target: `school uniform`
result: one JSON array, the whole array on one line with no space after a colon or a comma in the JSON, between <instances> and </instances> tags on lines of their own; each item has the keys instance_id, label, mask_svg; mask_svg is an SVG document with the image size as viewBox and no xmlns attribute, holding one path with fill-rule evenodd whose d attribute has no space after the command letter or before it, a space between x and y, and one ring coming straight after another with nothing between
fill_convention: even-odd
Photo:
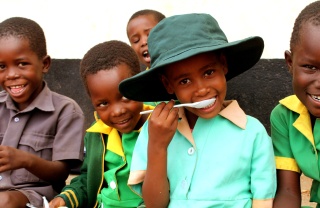
<instances>
[{"instance_id":1,"label":"school uniform","mask_svg":"<svg viewBox=\"0 0 320 208\"><path fill-rule=\"evenodd\" d=\"M287 170L301 173L313 179L310 196L310 201L318 203L317 207L320 207L320 176L319 172L320 162L319 158L320 142L320 120L316 119L314 127L311 126L310 116L308 110L294 94L279 101L279 104L273 110L271 114L271 134L273 142L276 162L276 168L282 170Z\"/></svg>"},{"instance_id":2,"label":"school uniform","mask_svg":"<svg viewBox=\"0 0 320 208\"><path fill-rule=\"evenodd\" d=\"M4 91L0 91L0 144L6 146L10 146L33 154L46 160L53 161L72 160L74 163L79 165L83 158L83 137L84 115L78 104L73 100L67 97L51 91L45 82L43 90L39 94L26 109L19 111L10 96ZM21 191L26 194L32 204L38 206L42 206L42 196L46 196L47 200L51 200L56 194L60 192L66 181L54 184L42 180L23 168L0 173L0 191L5 191L11 189L16 189Z\"/></svg>"},{"instance_id":3,"label":"school uniform","mask_svg":"<svg viewBox=\"0 0 320 208\"><path fill-rule=\"evenodd\" d=\"M252 206L252 200L261 201L261 205L273 199L276 191L276 175L274 157L271 140L262 124L256 119L245 114L239 106L237 101L225 101L223 110L216 116L210 119L204 119L199 117L192 131L192 133L184 113L184 109L180 108L179 115L181 119L178 124L177 130L173 138L168 147L167 170L167 174L170 186L170 200L169 207L226 207L243 208ZM141 183L143 182L147 165L148 127L147 121L142 129L137 141L133 154L129 184L137 191L141 191Z\"/></svg>"},{"instance_id":4,"label":"school uniform","mask_svg":"<svg viewBox=\"0 0 320 208\"><path fill-rule=\"evenodd\" d=\"M127 184L130 168L133 149L140 130L135 130L129 133L124 133L121 137L116 129L108 126L95 115L96 121L87 131L85 138L86 156L82 166L80 175L73 179L70 184L63 189L62 193L57 196L63 198L68 208L83 207L97 207L103 205L104 208L111 207L138 207L143 201L141 196L130 188ZM153 109L153 106L144 105L143 110L148 110Z\"/></svg>"}]
</instances>

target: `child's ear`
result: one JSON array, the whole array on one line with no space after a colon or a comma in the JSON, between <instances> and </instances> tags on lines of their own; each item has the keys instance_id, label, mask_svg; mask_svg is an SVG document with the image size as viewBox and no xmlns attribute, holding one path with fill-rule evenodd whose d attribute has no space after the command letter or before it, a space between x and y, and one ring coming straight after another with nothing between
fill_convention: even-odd
<instances>
[{"instance_id":1,"label":"child's ear","mask_svg":"<svg viewBox=\"0 0 320 208\"><path fill-rule=\"evenodd\" d=\"M288 69L291 75L293 73L292 62L292 53L290 51L286 50L284 54L286 63L288 67Z\"/></svg>"},{"instance_id":2,"label":"child's ear","mask_svg":"<svg viewBox=\"0 0 320 208\"><path fill-rule=\"evenodd\" d=\"M169 82L167 78L163 75L161 75L161 80L164 86L169 94L174 94L174 91Z\"/></svg>"},{"instance_id":3,"label":"child's ear","mask_svg":"<svg viewBox=\"0 0 320 208\"><path fill-rule=\"evenodd\" d=\"M44 74L48 73L51 63L51 57L49 55L45 55L47 56L43 57L42 62L43 64L42 71Z\"/></svg>"}]
</instances>

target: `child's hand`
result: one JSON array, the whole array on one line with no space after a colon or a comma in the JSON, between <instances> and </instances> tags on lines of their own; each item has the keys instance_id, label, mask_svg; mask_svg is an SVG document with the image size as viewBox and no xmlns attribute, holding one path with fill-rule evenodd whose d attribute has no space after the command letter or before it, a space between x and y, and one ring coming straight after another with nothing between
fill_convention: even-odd
<instances>
[{"instance_id":1,"label":"child's hand","mask_svg":"<svg viewBox=\"0 0 320 208\"><path fill-rule=\"evenodd\" d=\"M64 200L62 199L64 198L59 197L58 197L54 198L54 199L50 201L49 206L51 208L57 208L62 206L66 206L66 204Z\"/></svg>"},{"instance_id":2,"label":"child's hand","mask_svg":"<svg viewBox=\"0 0 320 208\"><path fill-rule=\"evenodd\" d=\"M0 145L0 172L4 172L5 171L18 169L24 167L25 160L28 160L25 158L28 158L27 154L30 154L28 153L9 146L6 146Z\"/></svg>"},{"instance_id":3,"label":"child's hand","mask_svg":"<svg viewBox=\"0 0 320 208\"><path fill-rule=\"evenodd\" d=\"M173 108L174 104L173 100L167 103L167 104L163 102L158 105L154 110L149 120L149 126L148 130L149 134L149 145L151 145L153 149L154 148L158 148L164 150L166 150L173 137L175 133L177 128L179 115L178 114L178 108Z\"/></svg>"}]
</instances>

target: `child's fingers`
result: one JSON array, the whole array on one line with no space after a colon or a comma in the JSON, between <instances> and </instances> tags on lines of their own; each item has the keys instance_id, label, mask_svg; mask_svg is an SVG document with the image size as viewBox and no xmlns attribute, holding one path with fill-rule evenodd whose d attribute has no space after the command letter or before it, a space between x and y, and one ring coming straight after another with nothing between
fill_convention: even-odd
<instances>
[{"instance_id":1,"label":"child's fingers","mask_svg":"<svg viewBox=\"0 0 320 208\"><path fill-rule=\"evenodd\" d=\"M162 119L167 118L174 105L174 101L172 100L168 102L169 103L162 102L158 105L157 105L152 114L152 116L157 117L162 117Z\"/></svg>"},{"instance_id":2,"label":"child's fingers","mask_svg":"<svg viewBox=\"0 0 320 208\"><path fill-rule=\"evenodd\" d=\"M172 108L167 117L167 120L171 123L171 127L174 129L176 129L177 124L178 122L179 116L178 111L179 113L179 108Z\"/></svg>"}]
</instances>

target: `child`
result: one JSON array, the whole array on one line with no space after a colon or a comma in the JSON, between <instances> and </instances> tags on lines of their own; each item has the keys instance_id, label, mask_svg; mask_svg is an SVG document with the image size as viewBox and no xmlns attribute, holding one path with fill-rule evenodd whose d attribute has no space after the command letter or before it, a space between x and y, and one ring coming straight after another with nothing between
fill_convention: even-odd
<instances>
[{"instance_id":1,"label":"child","mask_svg":"<svg viewBox=\"0 0 320 208\"><path fill-rule=\"evenodd\" d=\"M124 81L120 85L120 92L128 98L140 101L172 100L167 104L163 102L156 107L149 120L142 129L135 147L132 162L129 184L134 185L143 182L142 193L146 207L271 207L276 187L274 158L271 140L262 124L256 119L244 113L235 100L231 101L225 101L226 91L226 81L251 68L259 59L263 50L263 40L259 37L251 37L246 39L228 43L227 38L214 18L207 14L186 14L166 18L153 28L148 39L148 46L152 61L150 69ZM182 103L187 103L205 100L212 98L216 101L201 109L191 108L174 108L172 99L177 99Z\"/></svg>"},{"instance_id":2,"label":"child","mask_svg":"<svg viewBox=\"0 0 320 208\"><path fill-rule=\"evenodd\" d=\"M138 207L142 202L142 198L128 187L127 183L133 149L141 127L146 120L148 115L140 115L141 110L153 109L153 107L145 105L141 102L129 100L122 95L118 89L118 84L123 80L140 72L140 68L139 61L136 54L130 46L120 41L108 41L95 46L88 51L81 62L80 71L84 85L89 95L93 105L96 111L95 116L96 121L87 131L85 138L86 154L84 162L81 168L81 174L72 180L70 185L66 186L61 194L50 203L52 207L66 206L70 208L77 207L95 207L99 206L108 207Z\"/></svg>"},{"instance_id":3,"label":"child","mask_svg":"<svg viewBox=\"0 0 320 208\"><path fill-rule=\"evenodd\" d=\"M48 71L52 60L47 54L45 35L41 27L35 22L29 19L20 17L12 17L0 23L0 80L3 91L0 92L0 197L0 207L26 207L27 202L37 207L42 207L43 196L50 200L59 192L64 185L71 168L79 166L83 156L83 136L84 116L82 111L75 101L62 95L50 91L43 77Z\"/></svg>"},{"instance_id":4,"label":"child","mask_svg":"<svg viewBox=\"0 0 320 208\"><path fill-rule=\"evenodd\" d=\"M138 56L140 63L144 65L149 68L150 66L150 56L148 50L147 38L152 28L165 17L163 14L157 11L148 9L144 9L146 10L141 10L134 13L130 18L127 24L127 36L132 47Z\"/></svg>"},{"instance_id":5,"label":"child","mask_svg":"<svg viewBox=\"0 0 320 208\"><path fill-rule=\"evenodd\" d=\"M310 4L303 9L295 21L290 42L290 51L285 51L285 58L289 71L293 78L293 88L294 94L283 99L279 103L273 110L271 114L271 135L274 147L276 162L278 186L274 204L275 208L284 208L288 207L293 208L301 206L301 198L300 177L301 173L313 179L313 182L310 195L310 202L317 202L317 208L320 208L320 176L319 169L320 165L318 156L320 148L320 139L319 135L320 129L320 97L319 73L320 69L320 48L319 46L320 38L319 34L320 30L320 0Z\"/></svg>"}]
</instances>

